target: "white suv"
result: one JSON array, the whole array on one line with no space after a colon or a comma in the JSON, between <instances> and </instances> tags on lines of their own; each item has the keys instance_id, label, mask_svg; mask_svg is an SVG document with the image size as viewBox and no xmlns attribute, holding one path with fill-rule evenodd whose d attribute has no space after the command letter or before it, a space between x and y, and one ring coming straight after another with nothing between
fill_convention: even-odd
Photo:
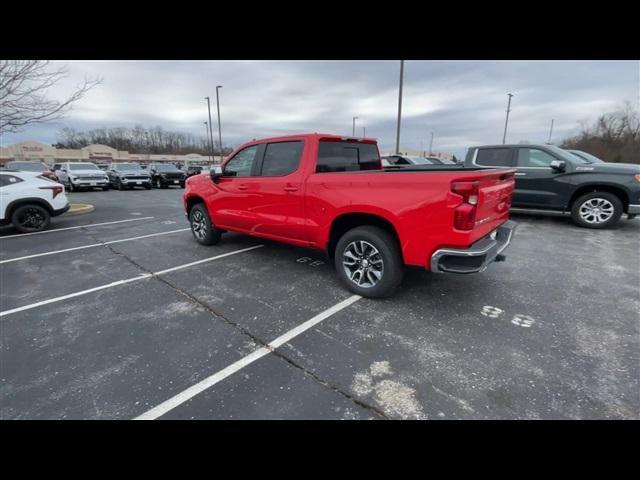
<instances>
[{"instance_id":1,"label":"white suv","mask_svg":"<svg viewBox=\"0 0 640 480\"><path fill-rule=\"evenodd\" d=\"M45 177L38 173L7 170L0 170L0 225L6 225L10 223L21 232L27 233L41 231L49 225L51 217L60 215L68 210L70 205L65 194L64 186Z\"/></svg>"},{"instance_id":2,"label":"white suv","mask_svg":"<svg viewBox=\"0 0 640 480\"><path fill-rule=\"evenodd\" d=\"M89 162L69 162L65 163L58 163L54 164L54 171L59 182L67 186L69 192L82 188L90 188L99 187L105 190L109 190L109 179L106 173L94 164Z\"/></svg>"}]
</instances>

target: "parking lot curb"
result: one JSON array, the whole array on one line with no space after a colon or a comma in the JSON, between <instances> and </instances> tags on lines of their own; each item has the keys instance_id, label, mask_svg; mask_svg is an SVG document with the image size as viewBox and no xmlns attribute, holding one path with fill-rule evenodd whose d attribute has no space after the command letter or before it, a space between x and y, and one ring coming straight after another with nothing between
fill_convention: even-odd
<instances>
[{"instance_id":1,"label":"parking lot curb","mask_svg":"<svg viewBox=\"0 0 640 480\"><path fill-rule=\"evenodd\" d=\"M77 215L82 214L89 213L95 210L95 206L90 204L71 204L70 209L65 213L68 215Z\"/></svg>"}]
</instances>

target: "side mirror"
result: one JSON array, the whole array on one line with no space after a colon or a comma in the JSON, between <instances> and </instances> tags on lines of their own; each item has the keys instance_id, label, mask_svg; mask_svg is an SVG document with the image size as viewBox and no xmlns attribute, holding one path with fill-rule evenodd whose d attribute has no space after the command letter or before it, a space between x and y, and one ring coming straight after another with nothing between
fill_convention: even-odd
<instances>
[{"instance_id":1,"label":"side mirror","mask_svg":"<svg viewBox=\"0 0 640 480\"><path fill-rule=\"evenodd\" d=\"M211 179L214 183L218 183L220 178L223 174L222 167L218 165L215 165L210 168L209 174Z\"/></svg>"},{"instance_id":2,"label":"side mirror","mask_svg":"<svg viewBox=\"0 0 640 480\"><path fill-rule=\"evenodd\" d=\"M553 160L550 164L551 169L558 172L564 172L566 169L566 162L564 161L557 160Z\"/></svg>"}]
</instances>

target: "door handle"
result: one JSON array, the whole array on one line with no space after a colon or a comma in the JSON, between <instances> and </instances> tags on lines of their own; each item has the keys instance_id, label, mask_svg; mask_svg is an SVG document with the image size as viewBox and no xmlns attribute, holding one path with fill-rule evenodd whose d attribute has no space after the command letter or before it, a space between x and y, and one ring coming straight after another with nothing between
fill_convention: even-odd
<instances>
[{"instance_id":1,"label":"door handle","mask_svg":"<svg viewBox=\"0 0 640 480\"><path fill-rule=\"evenodd\" d=\"M239 190L247 190L248 188L249 187L245 184L240 184L238 187Z\"/></svg>"},{"instance_id":2,"label":"door handle","mask_svg":"<svg viewBox=\"0 0 640 480\"><path fill-rule=\"evenodd\" d=\"M515 175L518 176L526 176L527 174L523 172L516 172Z\"/></svg>"},{"instance_id":3,"label":"door handle","mask_svg":"<svg viewBox=\"0 0 640 480\"><path fill-rule=\"evenodd\" d=\"M284 189L284 191L289 192L294 192L298 190L298 187L294 186L285 186Z\"/></svg>"}]
</instances>

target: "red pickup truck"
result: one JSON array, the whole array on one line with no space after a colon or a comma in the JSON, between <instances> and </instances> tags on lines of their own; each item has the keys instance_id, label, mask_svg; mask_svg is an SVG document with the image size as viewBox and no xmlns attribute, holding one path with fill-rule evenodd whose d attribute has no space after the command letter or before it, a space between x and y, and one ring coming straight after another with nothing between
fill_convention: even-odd
<instances>
[{"instance_id":1,"label":"red pickup truck","mask_svg":"<svg viewBox=\"0 0 640 480\"><path fill-rule=\"evenodd\" d=\"M209 173L187 178L183 201L195 240L206 245L216 244L226 230L300 246L323 250L333 259L339 278L350 291L366 297L388 297L402 281L404 265L420 266L433 272L472 273L484 270L490 262L504 260L502 252L510 243L516 224L508 219L514 185L514 169L465 168L458 166L436 166L383 170L376 140L315 133L255 140L244 144L235 150L221 166L213 167Z\"/></svg>"}]
</instances>

